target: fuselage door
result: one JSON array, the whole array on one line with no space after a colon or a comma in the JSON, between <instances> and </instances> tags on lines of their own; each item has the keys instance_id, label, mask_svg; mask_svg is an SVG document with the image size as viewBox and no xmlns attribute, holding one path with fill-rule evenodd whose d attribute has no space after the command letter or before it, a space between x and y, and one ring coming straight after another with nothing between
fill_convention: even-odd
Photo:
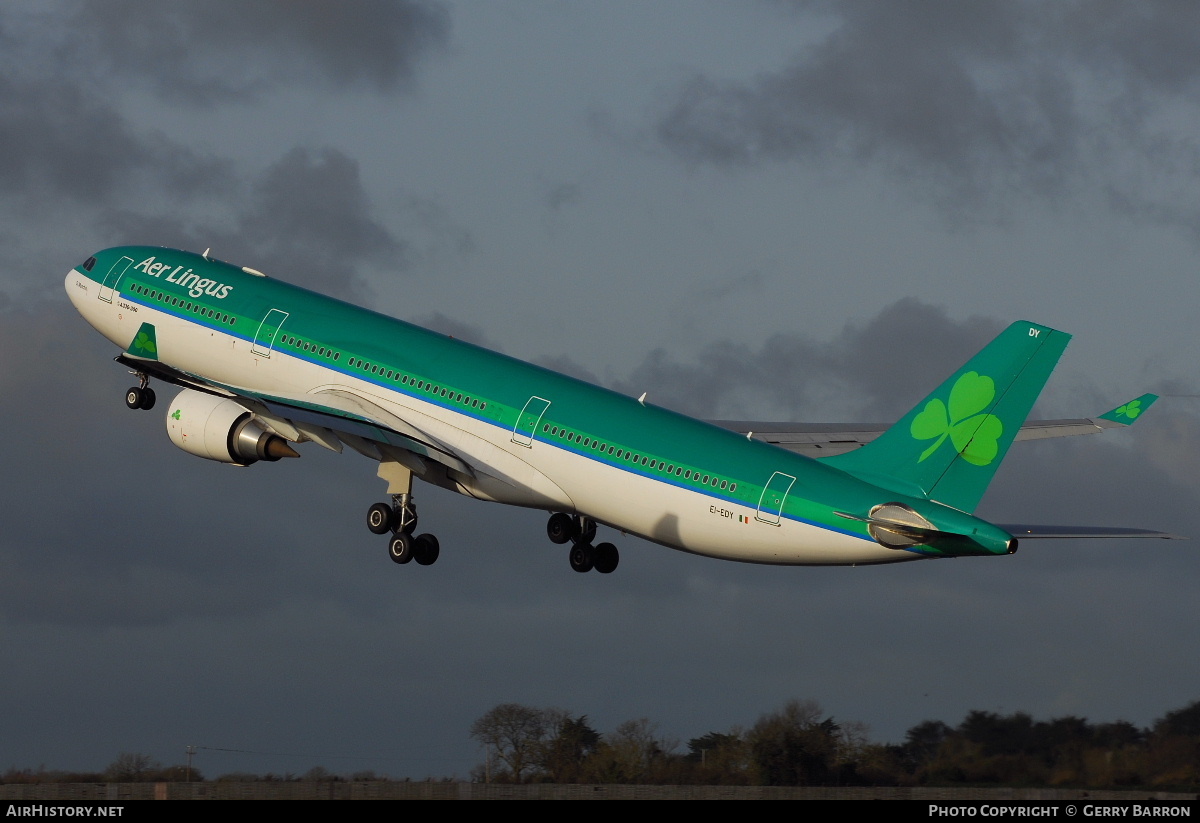
<instances>
[{"instance_id":1,"label":"fuselage door","mask_svg":"<svg viewBox=\"0 0 1200 823\"><path fill-rule=\"evenodd\" d=\"M103 281L99 290L98 295L99 299L109 303L112 302L114 291L120 279L134 262L132 258L126 257L121 257L110 269Z\"/></svg>"},{"instance_id":2,"label":"fuselage door","mask_svg":"<svg viewBox=\"0 0 1200 823\"><path fill-rule=\"evenodd\" d=\"M512 441L520 445L531 448L533 440L543 415L550 405L550 401L536 396L531 396L519 416L512 435Z\"/></svg>"},{"instance_id":3,"label":"fuselage door","mask_svg":"<svg viewBox=\"0 0 1200 823\"><path fill-rule=\"evenodd\" d=\"M251 350L253 354L266 358L270 358L275 340L282 325L290 313L277 309L270 309L261 322L255 335Z\"/></svg>"},{"instance_id":4,"label":"fuselage door","mask_svg":"<svg viewBox=\"0 0 1200 823\"><path fill-rule=\"evenodd\" d=\"M779 472L775 472L764 489L760 498L756 520L773 525L779 525L781 516L787 496L796 480L793 476Z\"/></svg>"}]
</instances>

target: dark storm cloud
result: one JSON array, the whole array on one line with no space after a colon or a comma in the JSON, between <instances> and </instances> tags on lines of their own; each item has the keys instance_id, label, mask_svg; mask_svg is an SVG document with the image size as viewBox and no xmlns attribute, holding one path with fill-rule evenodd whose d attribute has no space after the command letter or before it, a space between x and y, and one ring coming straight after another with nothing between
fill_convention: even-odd
<instances>
[{"instance_id":1,"label":"dark storm cloud","mask_svg":"<svg viewBox=\"0 0 1200 823\"><path fill-rule=\"evenodd\" d=\"M839 410L851 402L860 422L881 422L896 418L929 392L999 331L1001 325L984 317L955 322L943 310L910 297L893 304L865 323L848 325L837 338L827 343L792 334L774 334L757 350L728 341L716 342L699 353L694 364L677 363L661 349L650 354L628 379L617 381L614 389L635 396L646 390L651 401L698 417L761 418L763 408L774 409L781 419L807 419L816 422L836 422L827 415L814 420L831 398L837 398Z\"/></svg>"},{"instance_id":2,"label":"dark storm cloud","mask_svg":"<svg viewBox=\"0 0 1200 823\"><path fill-rule=\"evenodd\" d=\"M215 223L202 217L190 221L182 216L163 217L138 211L116 212L99 218L114 242L142 242L151 237L158 244L199 251L209 247L215 257L260 269L306 287L328 291L340 297L362 299L364 286L357 274L357 266L371 262L394 272L407 267L406 244L374 218L357 162L333 148L314 152L294 147L251 183L242 197L235 188L221 199L232 212L232 225Z\"/></svg>"},{"instance_id":3,"label":"dark storm cloud","mask_svg":"<svg viewBox=\"0 0 1200 823\"><path fill-rule=\"evenodd\" d=\"M202 4L166 1L147 4L135 0L93 1L80 6L70 24L73 34L64 51L64 59L83 57L121 77L142 81L165 98L189 104L251 98L279 82L318 81L338 89L359 86L390 92L411 83L418 60L446 44L451 26L448 10L440 3L411 0L356 0L334 4L313 0L223 0Z\"/></svg>"},{"instance_id":4,"label":"dark storm cloud","mask_svg":"<svg viewBox=\"0 0 1200 823\"><path fill-rule=\"evenodd\" d=\"M1110 180L1102 185L1144 207L1142 194L1151 190L1145 174L1168 180L1181 162L1195 175L1194 155L1183 131L1150 123L1146 117L1179 111L1194 119L1200 64L1200 8L1181 2L1140 3L883 2L803 5L791 19L799 28L832 16L838 23L827 37L800 51L789 65L741 83L698 74L683 87L657 122L657 137L669 150L690 161L733 166L782 161L842 161L883 166L946 205L1002 205L1013 193L1054 198L1101 175ZM1195 205L1172 203L1156 218L1187 223Z\"/></svg>"},{"instance_id":5,"label":"dark storm cloud","mask_svg":"<svg viewBox=\"0 0 1200 823\"><path fill-rule=\"evenodd\" d=\"M369 1L334 5L320 3L220 2L202 7L184 3L91 3L69 9L73 23L65 27L61 15L6 7L0 14L0 108L0 192L14 226L51 208L57 223L75 221L98 229L91 242L153 242L218 253L251 265L276 267L304 285L325 287L342 296L359 296L355 267L367 261L398 270L406 265L407 247L375 218L365 195L357 162L339 151L294 149L249 184L235 173L235 161L201 152L158 131L154 116L136 115L119 104L112 80L128 87L128 77L140 72L164 94L178 98L216 97L260 88L269 81L306 81L317 75L341 89L361 83L386 92L406 85L420 56L447 40L450 19L442 7L433 3ZM470 235L450 222L431 199L413 200L404 213L433 236L432 254L451 233L454 249L470 249ZM20 251L8 246L4 254L19 260Z\"/></svg>"},{"instance_id":6,"label":"dark storm cloud","mask_svg":"<svg viewBox=\"0 0 1200 823\"><path fill-rule=\"evenodd\" d=\"M114 108L76 83L60 78L29 78L13 71L0 76L0 107L5 115L0 120L0 193L20 197L22 210L44 198L63 198L76 203L130 195L134 184L150 175L157 186L177 189L205 189L228 179L228 165L203 157L152 132L136 132Z\"/></svg>"},{"instance_id":7,"label":"dark storm cloud","mask_svg":"<svg viewBox=\"0 0 1200 823\"><path fill-rule=\"evenodd\" d=\"M1196 48L1200 35L1200 7L1186 0L1159 0L1134 4L1123 3L1118 0L1101 0L1101 2L1080 2L1064 7L1062 33L1065 46L1093 71L1123 86L1133 98L1141 98L1146 93L1156 91L1168 95L1182 95L1195 99L1200 78L1200 51Z\"/></svg>"},{"instance_id":8,"label":"dark storm cloud","mask_svg":"<svg viewBox=\"0 0 1200 823\"><path fill-rule=\"evenodd\" d=\"M314 153L296 147L273 165L254 186L251 211L242 218L238 233L256 239L255 243L269 243L273 251L297 261L312 260L323 268L340 267L352 261L376 261L403 264L401 245L372 215L357 162L333 148ZM304 271L309 277L319 275L318 271Z\"/></svg>"},{"instance_id":9,"label":"dark storm cloud","mask_svg":"<svg viewBox=\"0 0 1200 823\"><path fill-rule=\"evenodd\" d=\"M148 182L156 193L168 188L175 199L186 201L192 190L208 191L225 186L231 178L230 165L168 139L155 128L154 119L135 121L120 109L111 88L104 86L92 65L83 65L78 54L63 54L72 31L57 14L33 13L18 6L6 6L0 13L0 107L5 115L0 120L0 193L19 199L18 208L22 216L44 203L77 205L84 204L127 205L139 192L139 187Z\"/></svg>"},{"instance_id":10,"label":"dark storm cloud","mask_svg":"<svg viewBox=\"0 0 1200 823\"><path fill-rule=\"evenodd\" d=\"M846 154L861 160L886 159L932 166L948 176L989 174L992 168L1014 167L1035 158L1058 159L1074 142L1073 119L1047 116L1070 106L1069 96L1041 61L1020 64L1031 44L1025 8L1009 3L864 3L835 6L842 19L837 30L781 71L765 75L748 84L721 84L703 77L694 79L660 125L660 137L684 156L716 162L737 163ZM1004 70L993 78L981 76L985 61Z\"/></svg>"}]
</instances>

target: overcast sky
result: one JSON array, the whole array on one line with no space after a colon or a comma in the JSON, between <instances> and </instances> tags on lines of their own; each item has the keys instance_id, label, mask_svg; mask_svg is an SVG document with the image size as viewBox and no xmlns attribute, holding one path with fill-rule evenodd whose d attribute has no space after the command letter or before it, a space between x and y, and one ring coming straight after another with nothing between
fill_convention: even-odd
<instances>
[{"instance_id":1,"label":"overcast sky","mask_svg":"<svg viewBox=\"0 0 1200 823\"><path fill-rule=\"evenodd\" d=\"M471 721L501 701L563 707L606 731L643 716L674 740L748 724L792 698L815 699L836 719L866 721L874 741L896 741L926 718L957 724L968 709L1147 723L1200 697L1197 542L1025 542L1016 556L858 568L765 568L695 557L606 531L623 552L615 575L576 575L544 533L545 517L417 487L422 529L439 534L443 555L434 567L394 566L363 515L386 491L366 458L305 447L303 459L239 469L195 459L170 445L159 409L133 414L122 403L130 378L64 297L64 274L96 249L127 243L179 246L233 261L701 416L816 421L895 420L1009 321L1026 318L1076 335L1035 412L1046 417L1095 415L1147 390L1170 394L1135 429L1065 442L1016 445L979 510L994 520L1147 527L1200 537L1200 376L1194 327L1200 296L1200 7L1190 2L434 2L93 2L0 5L0 419L7 434L0 536L0 766L101 769L123 750L177 763L190 743L204 773L371 769L394 776L466 776L482 756L468 736Z\"/></svg>"}]
</instances>

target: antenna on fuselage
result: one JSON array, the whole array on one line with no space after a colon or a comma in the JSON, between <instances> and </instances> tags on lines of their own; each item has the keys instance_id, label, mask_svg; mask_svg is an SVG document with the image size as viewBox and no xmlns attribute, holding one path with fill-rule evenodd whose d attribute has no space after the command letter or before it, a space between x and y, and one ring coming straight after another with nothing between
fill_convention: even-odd
<instances>
[{"instance_id":1,"label":"antenna on fuselage","mask_svg":"<svg viewBox=\"0 0 1200 823\"><path fill-rule=\"evenodd\" d=\"M645 400L647 396L648 392L643 392L641 396L638 399L639 404L645 406Z\"/></svg>"},{"instance_id":2,"label":"antenna on fuselage","mask_svg":"<svg viewBox=\"0 0 1200 823\"><path fill-rule=\"evenodd\" d=\"M206 260L209 260L208 256L211 250L211 246L210 248L206 248L205 252L202 254L202 258Z\"/></svg>"}]
</instances>

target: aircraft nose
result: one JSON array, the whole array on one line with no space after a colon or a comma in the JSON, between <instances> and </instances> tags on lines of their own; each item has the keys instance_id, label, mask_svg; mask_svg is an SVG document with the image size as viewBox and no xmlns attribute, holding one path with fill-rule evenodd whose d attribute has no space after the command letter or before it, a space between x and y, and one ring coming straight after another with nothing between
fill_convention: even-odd
<instances>
[{"instance_id":1,"label":"aircraft nose","mask_svg":"<svg viewBox=\"0 0 1200 823\"><path fill-rule=\"evenodd\" d=\"M98 318L96 314L100 307L106 305L97 299L99 286L97 283L75 269L71 269L66 276L64 285L68 298L78 313L95 328Z\"/></svg>"},{"instance_id":2,"label":"aircraft nose","mask_svg":"<svg viewBox=\"0 0 1200 823\"><path fill-rule=\"evenodd\" d=\"M78 282L85 279L74 269L70 269L67 274L64 283L64 287L68 297L77 310L79 310L81 297L88 289L87 284Z\"/></svg>"}]
</instances>

